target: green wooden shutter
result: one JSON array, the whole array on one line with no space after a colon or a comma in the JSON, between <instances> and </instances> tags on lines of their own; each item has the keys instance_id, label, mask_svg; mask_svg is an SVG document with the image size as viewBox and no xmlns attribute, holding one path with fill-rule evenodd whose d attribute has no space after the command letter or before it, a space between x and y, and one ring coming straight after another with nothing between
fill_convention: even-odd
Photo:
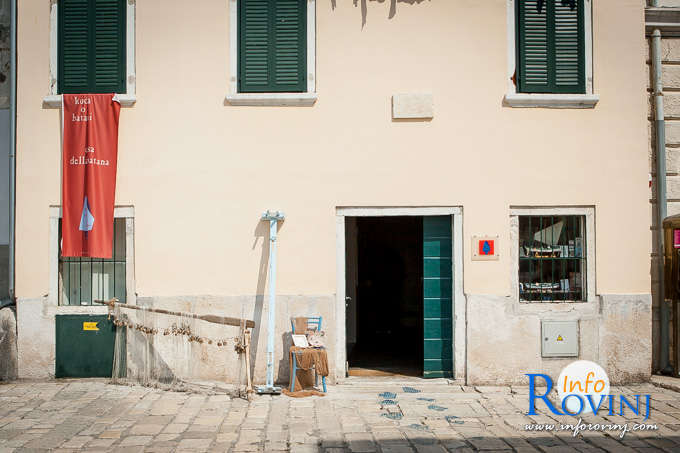
<instances>
[{"instance_id":1,"label":"green wooden shutter","mask_svg":"<svg viewBox=\"0 0 680 453\"><path fill-rule=\"evenodd\" d=\"M95 29L94 34L95 38L94 53L94 92L108 92L125 93L126 89L125 77L126 37L125 32L126 20L125 16L126 10L125 1L113 0L96 0Z\"/></svg>"},{"instance_id":2,"label":"green wooden shutter","mask_svg":"<svg viewBox=\"0 0 680 453\"><path fill-rule=\"evenodd\" d=\"M423 374L425 378L446 377L453 377L453 347L452 278L453 274L452 261L452 232L450 216L423 217L423 280L424 354Z\"/></svg>"},{"instance_id":3,"label":"green wooden shutter","mask_svg":"<svg viewBox=\"0 0 680 453\"><path fill-rule=\"evenodd\" d=\"M306 0L239 0L239 92L305 92L307 83L306 74L306 31L307 25Z\"/></svg>"},{"instance_id":4,"label":"green wooden shutter","mask_svg":"<svg viewBox=\"0 0 680 453\"><path fill-rule=\"evenodd\" d=\"M585 93L585 61L584 0L518 0L517 5L518 80L520 93Z\"/></svg>"},{"instance_id":5,"label":"green wooden shutter","mask_svg":"<svg viewBox=\"0 0 680 453\"><path fill-rule=\"evenodd\" d=\"M59 27L58 34L59 56L58 87L59 93L74 93L81 92L79 87L87 87L89 83L88 77L89 39L89 17L90 9L88 0L60 0L59 5Z\"/></svg>"},{"instance_id":6,"label":"green wooden shutter","mask_svg":"<svg viewBox=\"0 0 680 453\"><path fill-rule=\"evenodd\" d=\"M126 38L125 34L126 24L126 7L125 0L59 0L59 37L58 42L59 50L58 93L105 93L109 92L126 93L125 79L126 75L125 59Z\"/></svg>"}]
</instances>

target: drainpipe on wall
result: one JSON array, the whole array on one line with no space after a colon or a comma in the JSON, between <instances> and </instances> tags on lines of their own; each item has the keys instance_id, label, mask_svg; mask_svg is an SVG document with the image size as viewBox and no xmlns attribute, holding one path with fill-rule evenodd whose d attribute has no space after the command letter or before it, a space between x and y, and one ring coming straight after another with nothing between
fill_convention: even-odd
<instances>
[{"instance_id":1,"label":"drainpipe on wall","mask_svg":"<svg viewBox=\"0 0 680 453\"><path fill-rule=\"evenodd\" d=\"M9 248L8 281L9 297L11 302L16 303L15 290L15 228L16 184L16 71L16 45L17 5L16 0L10 0L10 72L9 76L10 80L10 129L9 158Z\"/></svg>"},{"instance_id":2,"label":"drainpipe on wall","mask_svg":"<svg viewBox=\"0 0 680 453\"><path fill-rule=\"evenodd\" d=\"M653 83L653 93L655 101L655 124L656 134L655 138L656 150L657 202L657 265L658 277L657 294L660 310L660 346L659 371L664 374L673 373L669 363L669 312L665 297L664 276L664 237L662 224L667 214L666 179L666 148L663 91L661 53L661 33L659 29L655 29L652 34L652 59ZM651 3L655 6L656 0Z\"/></svg>"}]
</instances>

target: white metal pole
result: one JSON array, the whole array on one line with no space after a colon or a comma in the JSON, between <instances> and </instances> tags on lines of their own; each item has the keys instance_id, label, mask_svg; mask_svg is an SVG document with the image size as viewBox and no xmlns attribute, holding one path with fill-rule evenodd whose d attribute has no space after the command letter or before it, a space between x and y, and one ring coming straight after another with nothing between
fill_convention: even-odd
<instances>
[{"instance_id":1,"label":"white metal pole","mask_svg":"<svg viewBox=\"0 0 680 453\"><path fill-rule=\"evenodd\" d=\"M270 240L269 263L269 302L268 325L267 360L267 365L266 384L268 388L273 388L274 362L274 339L276 304L276 299L275 295L276 287L276 251L277 227L278 221L270 217Z\"/></svg>"},{"instance_id":2,"label":"white metal pole","mask_svg":"<svg viewBox=\"0 0 680 453\"><path fill-rule=\"evenodd\" d=\"M269 300L268 323L267 352L266 385L257 387L257 393L262 393L277 394L281 392L280 387L274 387L274 351L275 333L276 311L276 279L277 259L276 255L277 247L277 238L278 222L284 220L284 214L279 211L266 211L262 216L262 220L270 222L270 233L269 238L270 242L269 257Z\"/></svg>"}]
</instances>

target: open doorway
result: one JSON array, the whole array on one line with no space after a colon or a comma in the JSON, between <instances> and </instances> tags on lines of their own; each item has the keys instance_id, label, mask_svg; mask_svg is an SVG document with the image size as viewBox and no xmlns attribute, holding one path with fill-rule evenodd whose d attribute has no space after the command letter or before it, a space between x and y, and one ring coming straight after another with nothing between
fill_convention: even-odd
<instances>
[{"instance_id":1,"label":"open doorway","mask_svg":"<svg viewBox=\"0 0 680 453\"><path fill-rule=\"evenodd\" d=\"M350 375L398 375L423 376L423 216L396 216L392 217L346 217L346 287L347 355Z\"/></svg>"}]
</instances>

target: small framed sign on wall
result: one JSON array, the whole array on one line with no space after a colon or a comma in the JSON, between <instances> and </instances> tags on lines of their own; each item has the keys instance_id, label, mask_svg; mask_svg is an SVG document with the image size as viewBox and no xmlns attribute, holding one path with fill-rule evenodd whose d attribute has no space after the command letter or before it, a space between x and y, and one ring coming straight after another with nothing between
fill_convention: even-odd
<instances>
[{"instance_id":1,"label":"small framed sign on wall","mask_svg":"<svg viewBox=\"0 0 680 453\"><path fill-rule=\"evenodd\" d=\"M479 261L491 261L499 259L498 249L499 247L499 236L472 236L472 260Z\"/></svg>"}]
</instances>

